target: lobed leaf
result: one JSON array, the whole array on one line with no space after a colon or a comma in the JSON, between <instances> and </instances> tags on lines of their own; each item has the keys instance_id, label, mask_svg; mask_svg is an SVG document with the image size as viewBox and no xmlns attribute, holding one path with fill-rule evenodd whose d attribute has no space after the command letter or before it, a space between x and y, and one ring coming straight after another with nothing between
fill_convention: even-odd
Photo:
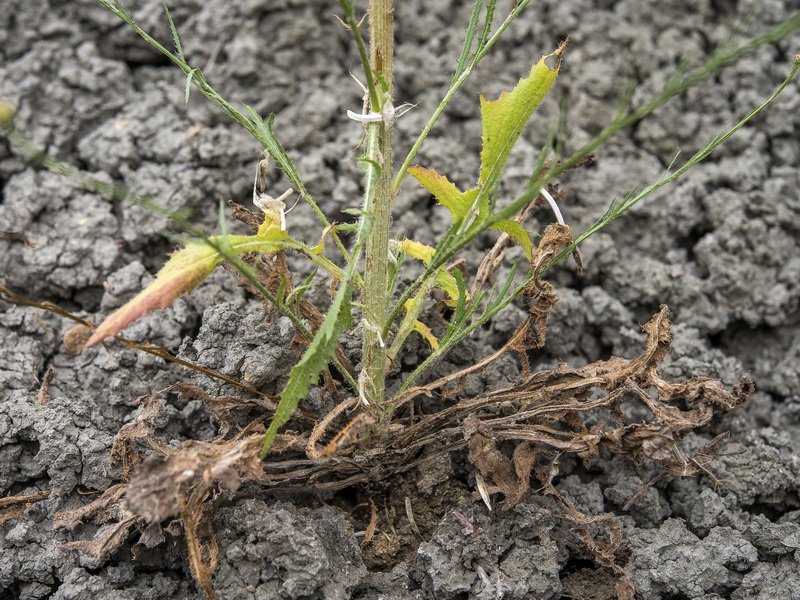
<instances>
[{"instance_id":1,"label":"lobed leaf","mask_svg":"<svg viewBox=\"0 0 800 600\"><path fill-rule=\"evenodd\" d=\"M411 331L415 331L423 337L434 351L439 348L439 341L430 328L419 320L414 320L411 324ZM408 314L413 312L419 303L424 303L425 298L418 295L417 297L410 299L404 303L404 308ZM393 358L391 354L389 358Z\"/></svg>"},{"instance_id":2,"label":"lobed leaf","mask_svg":"<svg viewBox=\"0 0 800 600\"><path fill-rule=\"evenodd\" d=\"M408 255L427 264L431 261L435 253L435 249L434 248L412 240L405 239L402 243L402 250Z\"/></svg>"},{"instance_id":3,"label":"lobed leaf","mask_svg":"<svg viewBox=\"0 0 800 600\"><path fill-rule=\"evenodd\" d=\"M402 248L405 253L414 258L420 260L427 265L432 259L435 253L435 249L431 247L421 243L406 239L402 243ZM436 275L435 280L439 287L442 289L456 302L459 298L459 287L453 275L443 269L439 269Z\"/></svg>"},{"instance_id":4,"label":"lobed leaf","mask_svg":"<svg viewBox=\"0 0 800 600\"><path fill-rule=\"evenodd\" d=\"M505 219L498 222L490 228L505 232L523 248L529 261L532 258L533 244L527 231L517 222L509 219Z\"/></svg>"},{"instance_id":5,"label":"lobed leaf","mask_svg":"<svg viewBox=\"0 0 800 600\"><path fill-rule=\"evenodd\" d=\"M318 382L320 372L326 369L337 348L339 338L352 324L351 298L353 289L352 282L341 285L322 324L300 360L291 370L289 380L281 394L280 402L265 437L260 455L262 459L267 455L277 435L278 429L288 421L298 406L300 401L306 397L310 387Z\"/></svg>"}]
</instances>

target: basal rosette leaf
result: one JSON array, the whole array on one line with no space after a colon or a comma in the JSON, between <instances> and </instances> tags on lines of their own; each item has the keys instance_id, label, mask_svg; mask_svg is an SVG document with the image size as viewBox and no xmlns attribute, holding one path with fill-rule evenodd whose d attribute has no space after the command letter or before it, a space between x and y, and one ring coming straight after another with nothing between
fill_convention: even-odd
<instances>
[{"instance_id":1,"label":"basal rosette leaf","mask_svg":"<svg viewBox=\"0 0 800 600\"><path fill-rule=\"evenodd\" d=\"M210 237L207 241L188 242L181 250L174 253L157 275L154 281L131 300L106 319L94 332L85 345L87 348L110 336L114 336L138 319L154 309L162 309L168 307L180 296L191 292L205 279L224 258L217 248L226 246L239 255L251 252L274 252L280 249L279 242L289 238L285 231L273 227L265 229L265 234L252 236L231 235Z\"/></svg>"},{"instance_id":2,"label":"basal rosette leaf","mask_svg":"<svg viewBox=\"0 0 800 600\"><path fill-rule=\"evenodd\" d=\"M529 75L521 80L511 92L504 91L498 100L488 100L482 95L480 96L482 123L483 148L481 152L481 167L478 182L480 187L491 186L499 177L513 147L522 131L535 110L556 79L561 65L561 55L567 43L563 43L554 53L544 56L532 67ZM552 69L546 62L554 57L557 65Z\"/></svg>"},{"instance_id":3,"label":"basal rosette leaf","mask_svg":"<svg viewBox=\"0 0 800 600\"><path fill-rule=\"evenodd\" d=\"M273 444L279 429L291 418L298 406L300 401L306 398L309 388L318 382L320 374L328 365L335 352L339 338L352 324L352 310L351 303L353 291L352 280L347 280L338 290L321 326L298 363L291 369L289 380L280 395L280 401L275 414L265 435L260 457L264 458Z\"/></svg>"}]
</instances>

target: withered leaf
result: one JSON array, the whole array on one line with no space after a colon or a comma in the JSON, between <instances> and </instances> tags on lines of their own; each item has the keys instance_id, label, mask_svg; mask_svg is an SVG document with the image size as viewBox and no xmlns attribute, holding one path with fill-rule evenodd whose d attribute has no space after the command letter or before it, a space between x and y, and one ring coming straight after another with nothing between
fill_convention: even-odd
<instances>
[{"instance_id":1,"label":"withered leaf","mask_svg":"<svg viewBox=\"0 0 800 600\"><path fill-rule=\"evenodd\" d=\"M494 482L496 487L507 497L513 495L519 486L519 481L516 476L510 460L496 448L494 440L484 432L480 420L474 415L469 415L463 422L462 427L469 452L469 461L476 466L483 477L489 479Z\"/></svg>"},{"instance_id":2,"label":"withered leaf","mask_svg":"<svg viewBox=\"0 0 800 600\"><path fill-rule=\"evenodd\" d=\"M132 515L122 521L111 524L106 529L101 531L95 539L70 542L64 544L64 548L78 550L87 555L98 560L105 560L118 548L125 542L130 532L137 524L138 516Z\"/></svg>"},{"instance_id":3,"label":"withered leaf","mask_svg":"<svg viewBox=\"0 0 800 600\"><path fill-rule=\"evenodd\" d=\"M99 524L107 523L112 520L119 520L127 516L121 502L127 488L126 484L117 484L107 489L97 498L87 505L68 511L59 511L54 518L54 527L72 530L80 523L90 519Z\"/></svg>"},{"instance_id":4,"label":"withered leaf","mask_svg":"<svg viewBox=\"0 0 800 600\"><path fill-rule=\"evenodd\" d=\"M236 491L244 479L256 479L261 473L261 465L258 455L263 437L259 434L222 443L214 443L191 441L184 442L180 448L165 459L152 457L144 462L136 471L132 477L127 490L127 506L131 511L144 517L149 522L160 522L167 518L178 516L183 499L194 489L208 490L215 481L230 492Z\"/></svg>"}]
</instances>

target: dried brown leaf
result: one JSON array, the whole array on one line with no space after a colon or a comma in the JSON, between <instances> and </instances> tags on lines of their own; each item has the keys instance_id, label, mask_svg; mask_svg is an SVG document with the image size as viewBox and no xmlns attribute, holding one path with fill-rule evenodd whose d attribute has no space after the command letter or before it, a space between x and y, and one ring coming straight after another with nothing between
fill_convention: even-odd
<instances>
[{"instance_id":1,"label":"dried brown leaf","mask_svg":"<svg viewBox=\"0 0 800 600\"><path fill-rule=\"evenodd\" d=\"M210 576L216 568L219 548L216 535L211 526L211 503L206 503L207 489L198 486L185 498L180 501L180 515L183 521L191 573L208 600L216 600L216 595L210 580Z\"/></svg>"},{"instance_id":2,"label":"dried brown leaf","mask_svg":"<svg viewBox=\"0 0 800 600\"><path fill-rule=\"evenodd\" d=\"M551 224L546 229L531 259L532 279L523 292L523 296L529 301L528 316L517 328L512 337L514 344L510 347L519 354L522 370L522 376L527 377L530 373L530 367L527 355L529 349L542 347L546 340L546 326L548 314L557 301L555 288L548 282L542 280L540 276L544 269L551 264L561 250L572 243L572 232L568 226L557 224ZM534 325L536 329L535 334L533 330Z\"/></svg>"},{"instance_id":3,"label":"dried brown leaf","mask_svg":"<svg viewBox=\"0 0 800 600\"><path fill-rule=\"evenodd\" d=\"M54 526L58 528L73 529L80 523L84 521L90 521L97 524L107 526L100 529L93 540L84 540L66 543L64 548L77 550L97 560L105 560L117 549L126 542L129 535L134 528L144 529L144 521L140 516L133 514L124 507L124 496L127 484L118 484L109 488L95 500L87 505L70 511L61 511L54 516Z\"/></svg>"},{"instance_id":4,"label":"dried brown leaf","mask_svg":"<svg viewBox=\"0 0 800 600\"><path fill-rule=\"evenodd\" d=\"M101 530L96 538L92 540L84 540L65 543L63 548L78 550L87 555L98 560L105 560L126 541L129 534L135 527L139 518L134 514L122 520L109 525L105 530Z\"/></svg>"},{"instance_id":5,"label":"dried brown leaf","mask_svg":"<svg viewBox=\"0 0 800 600\"><path fill-rule=\"evenodd\" d=\"M128 516L122 504L122 499L127 488L127 484L118 484L109 488L93 501L85 506L67 511L59 511L54 517L53 522L55 527L72 530L80 523L89 519L98 524L103 524L115 520L120 520Z\"/></svg>"},{"instance_id":6,"label":"dried brown leaf","mask_svg":"<svg viewBox=\"0 0 800 600\"><path fill-rule=\"evenodd\" d=\"M274 414L277 404L271 398L260 396L253 398L244 398L234 395L212 396L203 391L200 387L186 383L178 383L171 387L178 390L178 400L181 404L193 400L200 400L208 411L212 413L217 420L227 428L235 412L251 408L255 408L267 414Z\"/></svg>"},{"instance_id":7,"label":"dried brown leaf","mask_svg":"<svg viewBox=\"0 0 800 600\"><path fill-rule=\"evenodd\" d=\"M370 519L365 532L364 537L361 543L362 546L366 546L372 539L377 529L378 517L378 512L377 507L372 498L368 499L370 506Z\"/></svg>"},{"instance_id":8,"label":"dried brown leaf","mask_svg":"<svg viewBox=\"0 0 800 600\"><path fill-rule=\"evenodd\" d=\"M164 529L160 523L149 523L142 532L138 540L137 545L143 548L151 549L157 547L165 541Z\"/></svg>"},{"instance_id":9,"label":"dried brown leaf","mask_svg":"<svg viewBox=\"0 0 800 600\"><path fill-rule=\"evenodd\" d=\"M63 342L66 349L70 354L78 355L82 353L86 343L93 333L93 330L87 326L82 324L77 324L68 330L63 337Z\"/></svg>"},{"instance_id":10,"label":"dried brown leaf","mask_svg":"<svg viewBox=\"0 0 800 600\"><path fill-rule=\"evenodd\" d=\"M261 474L261 463L258 456L263 436L257 434L223 443L188 441L166 458L152 457L141 464L132 477L127 490L127 506L132 512L144 516L148 522L159 522L171 517L178 516L183 499L196 488L209 489L214 482L230 492L235 492L244 480L258 478Z\"/></svg>"},{"instance_id":11,"label":"dried brown leaf","mask_svg":"<svg viewBox=\"0 0 800 600\"><path fill-rule=\"evenodd\" d=\"M43 377L39 389L37 390L35 404L42 406L47 405L51 401L51 397L49 389L52 380L55 374L55 369L53 364L49 364Z\"/></svg>"},{"instance_id":12,"label":"dried brown leaf","mask_svg":"<svg viewBox=\"0 0 800 600\"><path fill-rule=\"evenodd\" d=\"M519 483L510 460L496 448L494 441L486 431L480 420L474 415L469 415L464 421L462 425L463 434L469 451L468 459L486 479L493 481L498 491L502 492L507 497L512 496L519 487Z\"/></svg>"},{"instance_id":13,"label":"dried brown leaf","mask_svg":"<svg viewBox=\"0 0 800 600\"><path fill-rule=\"evenodd\" d=\"M142 405L142 409L132 422L126 424L122 427L114 438L110 455L111 465L122 464L122 470L121 477L127 480L140 460L135 450L135 441L144 440L152 441L152 445L158 446L158 442L153 437L152 426L149 421L158 415L166 408L158 399L159 395L173 389L173 385L163 390L138 398L136 403Z\"/></svg>"},{"instance_id":14,"label":"dried brown leaf","mask_svg":"<svg viewBox=\"0 0 800 600\"><path fill-rule=\"evenodd\" d=\"M687 458L678 445L688 432L706 425L714 416L743 406L754 389L749 375L744 375L738 383L728 390L717 380L701 377L678 383L665 382L658 372L658 364L669 352L671 341L668 308L663 307L643 328L647 335L646 347L640 356L627 360L617 357L576 368L565 365L527 377L518 383L460 403L406 429L401 439L411 439L426 427L435 431L420 438L429 444L452 434L442 426L448 419L463 418L462 433L470 451L469 458L483 476L491 478L506 496L506 508L520 501L528 490L531 474L540 481L544 493L556 501L562 517L572 522L574 532L592 560L616 574L618 597L631 600L634 596L632 580L622 567L627 559L620 522L609 515L587 516L580 512L553 487L552 480L558 472L558 455L563 452L574 452L586 462L595 456L603 446L628 457L638 466L650 460L664 468L663 476L686 477L706 473L712 476L709 465L718 457L725 434L716 437ZM632 400L640 401L652 411L653 418L650 422L625 424L621 403ZM587 428L582 413L604 409L611 416L614 426L599 424ZM509 460L494 447L498 441L518 442L513 455L514 476L508 471ZM545 309L541 314L532 313L528 320L539 328L536 318L547 318ZM541 287L531 287L531 293L541 293Z\"/></svg>"},{"instance_id":15,"label":"dried brown leaf","mask_svg":"<svg viewBox=\"0 0 800 600\"><path fill-rule=\"evenodd\" d=\"M232 200L228 200L227 204L232 210L232 216L236 219L250 227L254 233L258 232L260 225L264 222L265 216L263 211L253 211L244 206L237 203Z\"/></svg>"}]
</instances>

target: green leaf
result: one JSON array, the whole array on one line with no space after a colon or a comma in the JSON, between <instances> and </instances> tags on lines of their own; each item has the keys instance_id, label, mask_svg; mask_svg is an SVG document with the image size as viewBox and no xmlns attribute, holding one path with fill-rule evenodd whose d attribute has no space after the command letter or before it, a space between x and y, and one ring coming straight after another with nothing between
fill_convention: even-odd
<instances>
[{"instance_id":1,"label":"green leaf","mask_svg":"<svg viewBox=\"0 0 800 600\"><path fill-rule=\"evenodd\" d=\"M172 36L177 55L181 60L185 61L185 58L180 40L176 27L166 2L165 0L162 0L162 6L166 14L168 20L169 26Z\"/></svg>"},{"instance_id":2,"label":"green leaf","mask_svg":"<svg viewBox=\"0 0 800 600\"><path fill-rule=\"evenodd\" d=\"M555 80L561 65L561 55L564 48L563 43L554 53L542 57L539 62L532 67L529 76L521 79L512 92L503 92L499 99L492 101L480 96L483 134L483 148L481 152L481 168L478 182L480 187L492 187L499 177L513 147L532 114ZM552 57L556 58L556 68L548 67L547 60Z\"/></svg>"},{"instance_id":3,"label":"green leaf","mask_svg":"<svg viewBox=\"0 0 800 600\"><path fill-rule=\"evenodd\" d=\"M351 304L352 284L342 284L339 289L329 310L320 328L301 359L291 370L289 380L281 395L279 404L265 437L260 457L265 457L274 442L279 428L288 422L301 400L305 398L311 385L315 385L318 381L320 372L326 368L334 354L338 343L338 339L352 324Z\"/></svg>"},{"instance_id":4,"label":"green leaf","mask_svg":"<svg viewBox=\"0 0 800 600\"><path fill-rule=\"evenodd\" d=\"M198 69L191 69L187 74L185 88L184 103L188 105L192 84L195 74L199 72Z\"/></svg>"},{"instance_id":5,"label":"green leaf","mask_svg":"<svg viewBox=\"0 0 800 600\"><path fill-rule=\"evenodd\" d=\"M533 244L527 231L517 222L509 219L505 219L498 222L490 228L505 232L521 246L524 250L529 261L532 257Z\"/></svg>"},{"instance_id":6,"label":"green leaf","mask_svg":"<svg viewBox=\"0 0 800 600\"><path fill-rule=\"evenodd\" d=\"M457 268L453 270L453 275L457 285L458 293L458 298L452 321L456 323L463 319L465 314L467 297L466 286L461 270Z\"/></svg>"},{"instance_id":7,"label":"green leaf","mask_svg":"<svg viewBox=\"0 0 800 600\"><path fill-rule=\"evenodd\" d=\"M268 152L276 161L281 169L302 195L305 195L305 187L295 167L288 154L274 133L273 129L275 117L275 114L269 114L266 124L256 110L250 106L244 105L258 134L256 137L259 141Z\"/></svg>"},{"instance_id":8,"label":"green leaf","mask_svg":"<svg viewBox=\"0 0 800 600\"><path fill-rule=\"evenodd\" d=\"M408 172L436 198L440 205L444 206L450 211L454 221L458 221L466 217L478 193L478 189L472 189L462 193L445 175L441 175L434 169L429 169L419 166L409 167Z\"/></svg>"}]
</instances>

